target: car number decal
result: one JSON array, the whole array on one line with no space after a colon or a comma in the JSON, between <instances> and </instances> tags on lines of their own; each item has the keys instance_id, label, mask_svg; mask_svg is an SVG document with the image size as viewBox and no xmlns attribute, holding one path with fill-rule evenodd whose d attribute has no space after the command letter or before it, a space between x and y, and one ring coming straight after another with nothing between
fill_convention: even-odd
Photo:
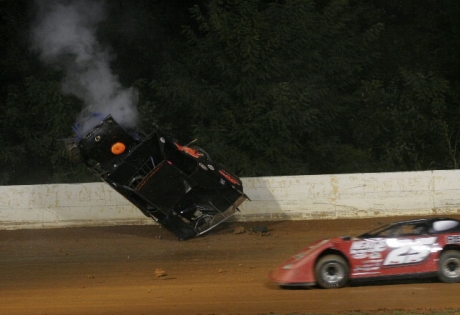
<instances>
[{"instance_id":1,"label":"car number decal","mask_svg":"<svg viewBox=\"0 0 460 315\"><path fill-rule=\"evenodd\" d=\"M374 260L374 262L382 263L383 266L393 266L397 265L418 263L426 259L433 250L437 237L421 237L423 238L407 239L399 239L395 238L385 239L382 238L362 240L353 242L350 248L350 254L352 258L361 260L364 259ZM382 259L383 251L389 250L384 260Z\"/></svg>"},{"instance_id":2,"label":"car number decal","mask_svg":"<svg viewBox=\"0 0 460 315\"><path fill-rule=\"evenodd\" d=\"M437 239L437 237L422 237L424 238L408 239L403 240L393 239L388 239L388 247L395 247L395 249L391 250L388 254L384 262L384 266L389 266L396 265L417 263L422 261L426 259L432 251L431 251L433 246Z\"/></svg>"}]
</instances>

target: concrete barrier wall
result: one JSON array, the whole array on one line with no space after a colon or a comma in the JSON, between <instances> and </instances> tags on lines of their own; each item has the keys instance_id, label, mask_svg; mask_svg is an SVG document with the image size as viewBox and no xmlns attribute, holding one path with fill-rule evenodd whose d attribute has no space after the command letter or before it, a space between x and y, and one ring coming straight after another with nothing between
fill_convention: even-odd
<instances>
[{"instance_id":1,"label":"concrete barrier wall","mask_svg":"<svg viewBox=\"0 0 460 315\"><path fill-rule=\"evenodd\" d=\"M253 201L243 204L241 216L247 219L262 216L268 218L310 219L376 217L408 215L460 214L460 171L439 171L380 173L302 176L246 178L244 181L245 189Z\"/></svg>"},{"instance_id":2,"label":"concrete barrier wall","mask_svg":"<svg viewBox=\"0 0 460 315\"><path fill-rule=\"evenodd\" d=\"M351 174L331 175L291 176L242 178L245 192L252 199L243 203L233 220L243 221L292 219L296 220L376 217L409 215L460 214L460 170L442 171ZM154 224L153 220L147 218L136 208L106 184L98 181L98 183L19 186L0 186L0 229L41 228L71 226L92 226L126 224Z\"/></svg>"}]
</instances>

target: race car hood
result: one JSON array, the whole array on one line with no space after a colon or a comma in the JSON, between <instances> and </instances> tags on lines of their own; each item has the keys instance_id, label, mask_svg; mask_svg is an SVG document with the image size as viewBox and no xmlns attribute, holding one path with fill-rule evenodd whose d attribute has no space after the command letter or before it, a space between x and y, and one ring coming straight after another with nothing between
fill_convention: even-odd
<instances>
[{"instance_id":1,"label":"race car hood","mask_svg":"<svg viewBox=\"0 0 460 315\"><path fill-rule=\"evenodd\" d=\"M269 279L274 282L280 285L307 285L307 286L316 284L315 276L312 271L316 260L319 254L326 249L332 247L334 243L337 239L332 240L328 239L322 239L311 244L290 257L282 263L269 274Z\"/></svg>"}]
</instances>

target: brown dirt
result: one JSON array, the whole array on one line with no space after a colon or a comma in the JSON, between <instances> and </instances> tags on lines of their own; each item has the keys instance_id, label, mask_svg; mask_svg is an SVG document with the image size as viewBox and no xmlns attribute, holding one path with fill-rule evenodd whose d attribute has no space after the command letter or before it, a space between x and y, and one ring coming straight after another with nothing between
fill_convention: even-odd
<instances>
[{"instance_id":1,"label":"brown dirt","mask_svg":"<svg viewBox=\"0 0 460 315\"><path fill-rule=\"evenodd\" d=\"M159 226L132 226L0 231L0 314L42 314L176 314L251 314L334 313L351 310L406 309L438 309L451 308L460 309L458 295L460 284L445 284L434 281L425 281L356 285L337 290L307 289L282 289L267 280L268 272L289 256L312 241L320 238L344 235L356 235L375 227L380 222L394 221L396 218L302 221L227 223L203 237L181 242ZM250 230L267 227L268 233L254 233Z\"/></svg>"}]
</instances>

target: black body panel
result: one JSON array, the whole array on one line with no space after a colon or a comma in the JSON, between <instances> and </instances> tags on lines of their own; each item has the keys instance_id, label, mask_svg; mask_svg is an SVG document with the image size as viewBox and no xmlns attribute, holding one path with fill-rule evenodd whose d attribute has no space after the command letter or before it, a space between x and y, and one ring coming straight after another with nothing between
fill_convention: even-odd
<instances>
[{"instance_id":1,"label":"black body panel","mask_svg":"<svg viewBox=\"0 0 460 315\"><path fill-rule=\"evenodd\" d=\"M66 148L71 157L80 159L103 180L143 212L146 216L150 217L173 233L182 240L202 234L211 229L231 216L242 202L249 198L244 194L241 180L220 165L212 161L206 152L199 148L179 145L175 139L157 129L148 136L140 136L137 132L124 130L110 115L85 134L67 141Z\"/></svg>"}]
</instances>

